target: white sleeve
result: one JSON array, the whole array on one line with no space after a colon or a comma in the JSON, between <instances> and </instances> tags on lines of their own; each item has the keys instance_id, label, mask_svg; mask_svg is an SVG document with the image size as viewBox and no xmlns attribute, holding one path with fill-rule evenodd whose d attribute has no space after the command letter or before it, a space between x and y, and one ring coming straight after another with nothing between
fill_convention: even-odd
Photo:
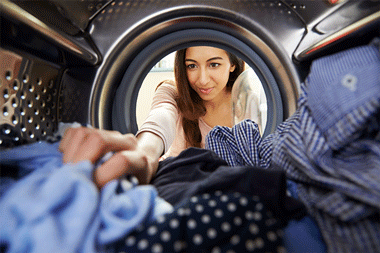
<instances>
[{"instance_id":1,"label":"white sleeve","mask_svg":"<svg viewBox=\"0 0 380 253\"><path fill-rule=\"evenodd\" d=\"M163 140L164 148L166 153L173 142L176 135L176 125L179 118L178 110L177 105L175 99L177 92L175 86L171 84L167 83L162 83L157 89L153 98L152 102L151 109L146 119L136 134L137 135L143 132L151 132L159 136Z\"/></svg>"}]
</instances>

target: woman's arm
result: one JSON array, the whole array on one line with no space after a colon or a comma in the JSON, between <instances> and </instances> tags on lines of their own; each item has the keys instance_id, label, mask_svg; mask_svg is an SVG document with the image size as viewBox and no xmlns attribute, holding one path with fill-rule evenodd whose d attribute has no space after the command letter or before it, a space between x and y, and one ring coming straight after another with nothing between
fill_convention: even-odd
<instances>
[{"instance_id":1,"label":"woman's arm","mask_svg":"<svg viewBox=\"0 0 380 253\"><path fill-rule=\"evenodd\" d=\"M63 153L63 161L66 163L88 160L94 163L96 162L109 152L114 152L114 155L97 169L94 173L94 181L100 188L109 181L125 174L132 174L136 176L141 184L145 184L149 183L157 171L159 158L166 151L173 141L176 131L176 125L178 114L175 100L176 90L173 84L164 83L157 88L157 90L152 102L152 107L148 117L135 136L132 134L122 134L116 131L94 129L82 127L69 129L65 134L61 142L60 149Z\"/></svg>"},{"instance_id":2,"label":"woman's arm","mask_svg":"<svg viewBox=\"0 0 380 253\"><path fill-rule=\"evenodd\" d=\"M152 102L149 114L142 125L140 126L138 131L136 135L146 132L150 132L155 134L161 138L164 144L164 152L167 152L170 147L175 139L176 133L177 122L179 118L177 104L175 99L177 92L174 84L165 82L159 85L156 90Z\"/></svg>"},{"instance_id":3,"label":"woman's arm","mask_svg":"<svg viewBox=\"0 0 380 253\"><path fill-rule=\"evenodd\" d=\"M158 161L164 150L164 145L162 139L153 133L149 132L143 132L136 137L132 134L122 134L116 131L93 129L83 127L79 128L72 128L66 131L60 145L60 150L63 154L63 161L67 163L71 162L75 163L81 161L88 160L93 163L96 162L109 152L115 152L115 154L94 171L94 181L99 188L103 187L107 182L120 177L125 174L132 174L136 176L141 184L145 184L149 183L157 171Z\"/></svg>"}]
</instances>

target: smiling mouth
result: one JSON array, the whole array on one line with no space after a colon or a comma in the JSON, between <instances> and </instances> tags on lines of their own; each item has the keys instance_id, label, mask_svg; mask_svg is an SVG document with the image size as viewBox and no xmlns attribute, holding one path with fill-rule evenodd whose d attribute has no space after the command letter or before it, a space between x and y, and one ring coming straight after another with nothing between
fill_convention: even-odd
<instances>
[{"instance_id":1,"label":"smiling mouth","mask_svg":"<svg viewBox=\"0 0 380 253\"><path fill-rule=\"evenodd\" d=\"M199 89L201 93L208 95L213 89L214 88L203 89L201 88Z\"/></svg>"}]
</instances>

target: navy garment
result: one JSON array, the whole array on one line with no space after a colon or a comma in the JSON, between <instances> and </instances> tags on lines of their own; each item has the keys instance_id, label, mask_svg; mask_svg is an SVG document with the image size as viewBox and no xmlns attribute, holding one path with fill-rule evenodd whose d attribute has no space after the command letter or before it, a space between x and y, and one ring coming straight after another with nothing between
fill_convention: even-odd
<instances>
[{"instance_id":1,"label":"navy garment","mask_svg":"<svg viewBox=\"0 0 380 253\"><path fill-rule=\"evenodd\" d=\"M229 163L252 165L259 164L264 167L276 166L284 170L288 178L297 183L297 195L306 206L310 215L316 220L321 231L329 252L380 252L380 145L379 141L380 131L380 65L379 40L375 39L371 44L354 48L313 61L309 75L301 86L298 108L294 115L278 126L275 132L265 138L261 139L254 123L247 121L233 127L238 129L231 129L223 127L215 127L206 138L206 147L214 151ZM230 148L231 143L239 143L245 145L237 150ZM242 134L251 131L252 135ZM247 155L250 159L241 159Z\"/></svg>"},{"instance_id":2,"label":"navy garment","mask_svg":"<svg viewBox=\"0 0 380 253\"><path fill-rule=\"evenodd\" d=\"M168 158L160 162L156 176L151 182L156 188L160 197L167 201L172 205L176 205L192 196L210 192L216 190L220 190L224 193L233 192L237 192L248 195L255 195L260 197L267 207L271 211L285 223L290 219L306 215L303 204L293 198L286 195L287 186L286 182L285 173L281 170L273 168L268 170L249 166L227 166L225 161L220 158L212 151L198 148L188 148L180 153L177 157Z\"/></svg>"},{"instance_id":3,"label":"navy garment","mask_svg":"<svg viewBox=\"0 0 380 253\"><path fill-rule=\"evenodd\" d=\"M220 191L217 191L194 196L176 207L176 209L173 213L165 215L153 222L139 228L128 236L123 241L111 246L118 252L147 252L163 253L170 252L246 252L287 252L283 246L283 225L271 213L261 201L260 197L249 195L249 196L238 193L233 193L225 194Z\"/></svg>"},{"instance_id":4,"label":"navy garment","mask_svg":"<svg viewBox=\"0 0 380 253\"><path fill-rule=\"evenodd\" d=\"M151 182L156 188L159 195L171 204L175 205L182 201L184 198L193 195L188 191L192 189L193 185L198 183L198 181L207 178L209 174L221 166L225 166L228 164L213 152L211 151L194 148L190 148L183 151L176 157L169 157L164 160L159 162L159 166L156 174Z\"/></svg>"}]
</instances>

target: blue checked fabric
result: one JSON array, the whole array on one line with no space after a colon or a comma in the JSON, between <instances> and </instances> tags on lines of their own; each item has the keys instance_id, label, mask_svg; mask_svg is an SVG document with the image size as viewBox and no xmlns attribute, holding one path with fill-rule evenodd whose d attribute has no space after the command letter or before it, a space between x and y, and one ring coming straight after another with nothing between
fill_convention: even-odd
<instances>
[{"instance_id":1,"label":"blue checked fabric","mask_svg":"<svg viewBox=\"0 0 380 253\"><path fill-rule=\"evenodd\" d=\"M300 95L297 111L277 128L275 132L262 139L259 134L257 124L249 120L244 121L232 128L215 127L206 138L206 148L213 150L232 166L243 165L250 165L268 168L274 165L284 169L288 178L296 182L299 199L307 206L309 214L316 219L329 252L380 252L380 126L380 66L379 39L368 45L354 48L315 60L312 64L310 73L300 88Z\"/></svg>"}]
</instances>

